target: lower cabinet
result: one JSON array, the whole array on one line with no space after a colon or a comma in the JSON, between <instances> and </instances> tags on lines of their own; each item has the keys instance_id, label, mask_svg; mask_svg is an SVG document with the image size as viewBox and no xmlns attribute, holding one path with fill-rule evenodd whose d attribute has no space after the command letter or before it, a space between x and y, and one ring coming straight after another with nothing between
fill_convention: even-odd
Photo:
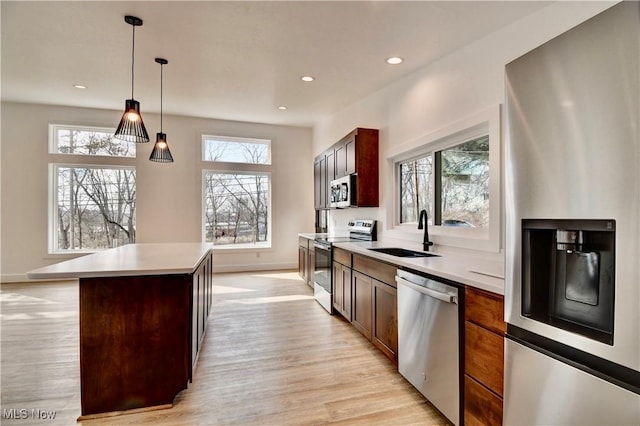
<instances>
[{"instance_id":1,"label":"lower cabinet","mask_svg":"<svg viewBox=\"0 0 640 426\"><path fill-rule=\"evenodd\" d=\"M351 270L351 253L345 250L338 248L333 248L333 257L332 278L333 282L332 303L334 310L340 314L350 322L352 319L352 292L351 283L352 279Z\"/></svg>"},{"instance_id":2,"label":"lower cabinet","mask_svg":"<svg viewBox=\"0 0 640 426\"><path fill-rule=\"evenodd\" d=\"M465 320L464 325L465 341L464 364L464 424L468 426L479 425L502 425L503 413L504 342L505 325L504 320L504 300L502 296L473 289L467 287L465 291Z\"/></svg>"},{"instance_id":3,"label":"lower cabinet","mask_svg":"<svg viewBox=\"0 0 640 426\"><path fill-rule=\"evenodd\" d=\"M332 303L335 310L348 320L351 321L352 319L351 313L352 307L351 272L351 268L338 262L334 261L333 264L333 299Z\"/></svg>"},{"instance_id":4,"label":"lower cabinet","mask_svg":"<svg viewBox=\"0 0 640 426\"><path fill-rule=\"evenodd\" d=\"M313 268L311 261L311 251L309 250L309 246L310 240L306 238L300 237L299 236L298 256L298 272L300 277L309 285L311 285Z\"/></svg>"},{"instance_id":5,"label":"lower cabinet","mask_svg":"<svg viewBox=\"0 0 640 426\"><path fill-rule=\"evenodd\" d=\"M502 425L503 415L504 339L506 328L504 320L504 297L499 295L468 287L464 288L464 321L460 326L460 333L464 333L464 344L462 358L463 389L460 396L463 403L463 424L469 426L485 426ZM333 307L393 362L397 365L398 359L397 293L395 281L397 266L334 247L333 276Z\"/></svg>"},{"instance_id":6,"label":"lower cabinet","mask_svg":"<svg viewBox=\"0 0 640 426\"><path fill-rule=\"evenodd\" d=\"M372 279L372 302L373 306L372 337L372 343L377 347L390 359L397 364L398 333L397 320L397 290L394 286Z\"/></svg>"},{"instance_id":7,"label":"lower cabinet","mask_svg":"<svg viewBox=\"0 0 640 426\"><path fill-rule=\"evenodd\" d=\"M193 367L195 364L205 334L207 322L213 302L212 255L208 254L201 262L192 276L192 324L191 331L192 335L191 344L191 358L192 366L189 379L192 380Z\"/></svg>"},{"instance_id":8,"label":"lower cabinet","mask_svg":"<svg viewBox=\"0 0 640 426\"><path fill-rule=\"evenodd\" d=\"M352 314L352 323L354 327L364 335L367 339L371 340L372 336L372 321L373 317L372 310L372 278L360 272L353 270L352 275L353 309Z\"/></svg>"},{"instance_id":9,"label":"lower cabinet","mask_svg":"<svg viewBox=\"0 0 640 426\"><path fill-rule=\"evenodd\" d=\"M352 285L352 324L391 360L397 365L398 336L397 321L397 293L395 282L396 267L364 256L354 255L353 260Z\"/></svg>"}]
</instances>

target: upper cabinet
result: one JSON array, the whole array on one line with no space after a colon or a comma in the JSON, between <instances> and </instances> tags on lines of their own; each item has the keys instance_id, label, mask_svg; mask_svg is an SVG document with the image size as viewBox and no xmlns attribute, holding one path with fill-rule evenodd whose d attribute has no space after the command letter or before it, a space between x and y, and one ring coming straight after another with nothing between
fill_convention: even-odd
<instances>
[{"instance_id":1,"label":"upper cabinet","mask_svg":"<svg viewBox=\"0 0 640 426\"><path fill-rule=\"evenodd\" d=\"M353 174L355 185L351 188L353 200L352 205L358 207L379 207L378 149L378 129L357 128L344 137L324 152L316 157L314 163L314 179L315 209L325 209L330 207L329 199L330 195L329 186L332 180Z\"/></svg>"}]
</instances>

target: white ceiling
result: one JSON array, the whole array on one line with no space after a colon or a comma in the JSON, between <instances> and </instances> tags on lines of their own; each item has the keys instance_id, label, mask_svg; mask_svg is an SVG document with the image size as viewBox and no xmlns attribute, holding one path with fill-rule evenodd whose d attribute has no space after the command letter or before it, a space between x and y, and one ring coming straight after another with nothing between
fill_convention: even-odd
<instances>
[{"instance_id":1,"label":"white ceiling","mask_svg":"<svg viewBox=\"0 0 640 426\"><path fill-rule=\"evenodd\" d=\"M2 0L1 4L2 24L2 100L122 110L131 93L131 55L132 27L124 22L124 15L135 15L145 22L135 30L135 98L140 101L142 113L160 111L160 66L153 59L162 56L170 62L164 66L164 112L170 114L302 126L311 126L322 118L461 47L546 6L550 2L506 1L384 1L380 2L304 1L220 2L212 1L100 2L96 1L32 2ZM405 63L394 66L386 64L385 59L393 55L404 57ZM312 75L317 79L310 84L300 81L301 75ZM84 90L75 89L73 83L89 86ZM279 105L287 105L287 111L277 110Z\"/></svg>"}]
</instances>

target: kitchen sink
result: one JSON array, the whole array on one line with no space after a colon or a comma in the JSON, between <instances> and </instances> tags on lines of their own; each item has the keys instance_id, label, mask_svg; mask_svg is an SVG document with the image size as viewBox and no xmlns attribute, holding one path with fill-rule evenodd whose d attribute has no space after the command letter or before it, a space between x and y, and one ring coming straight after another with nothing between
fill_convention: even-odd
<instances>
[{"instance_id":1,"label":"kitchen sink","mask_svg":"<svg viewBox=\"0 0 640 426\"><path fill-rule=\"evenodd\" d=\"M399 257L439 257L439 255L431 253L412 250L394 247L388 248L369 248L368 250Z\"/></svg>"}]
</instances>

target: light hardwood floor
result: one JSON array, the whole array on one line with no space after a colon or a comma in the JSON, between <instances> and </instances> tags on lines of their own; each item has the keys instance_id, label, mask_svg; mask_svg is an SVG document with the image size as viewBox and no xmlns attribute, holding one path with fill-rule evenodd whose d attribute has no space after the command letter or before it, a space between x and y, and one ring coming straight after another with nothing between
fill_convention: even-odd
<instances>
[{"instance_id":1,"label":"light hardwood floor","mask_svg":"<svg viewBox=\"0 0 640 426\"><path fill-rule=\"evenodd\" d=\"M400 375L392 364L348 323L336 316L329 316L313 299L311 289L298 278L296 272L277 272L226 274L214 275L215 301L201 353L189 388L178 395L172 409L76 422L80 412L78 328L78 284L74 281L31 284L2 284L1 289L1 371L2 425L307 425L448 425L447 421ZM39 409L41 415L54 411L54 420L37 419ZM16 418L26 414L27 419L8 419L12 412Z\"/></svg>"}]
</instances>

